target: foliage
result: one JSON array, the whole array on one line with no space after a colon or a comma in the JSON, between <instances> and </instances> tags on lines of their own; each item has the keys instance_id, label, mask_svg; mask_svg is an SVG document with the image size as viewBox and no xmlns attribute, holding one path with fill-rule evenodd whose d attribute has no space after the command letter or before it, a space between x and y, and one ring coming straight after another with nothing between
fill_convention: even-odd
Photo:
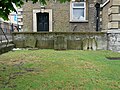
<instances>
[{"instance_id":1,"label":"foliage","mask_svg":"<svg viewBox=\"0 0 120 90\"><path fill-rule=\"evenodd\" d=\"M119 57L120 53L116 53L109 51L90 51L70 50L65 51L45 50L22 50L20 51L15 51L0 55L0 89L3 90L54 90L103 90L120 90L120 60L109 60L105 57Z\"/></svg>"},{"instance_id":2,"label":"foliage","mask_svg":"<svg viewBox=\"0 0 120 90\"><path fill-rule=\"evenodd\" d=\"M0 0L0 17L1 17L6 20L8 20L8 15L11 13L9 12L16 11L13 5L14 2L16 5L16 6L20 6L24 3L23 2L22 0Z\"/></svg>"},{"instance_id":3,"label":"foliage","mask_svg":"<svg viewBox=\"0 0 120 90\"><path fill-rule=\"evenodd\" d=\"M13 4L15 4L17 7L21 7L24 3L25 2L32 1L33 3L33 4L37 2L39 2L43 4L43 5L47 3L45 2L48 0L0 0L0 18L1 16L4 20L8 20L8 16L12 11L16 12L16 11ZM61 3L67 1L70 1L68 0L57 0L60 1Z\"/></svg>"}]
</instances>

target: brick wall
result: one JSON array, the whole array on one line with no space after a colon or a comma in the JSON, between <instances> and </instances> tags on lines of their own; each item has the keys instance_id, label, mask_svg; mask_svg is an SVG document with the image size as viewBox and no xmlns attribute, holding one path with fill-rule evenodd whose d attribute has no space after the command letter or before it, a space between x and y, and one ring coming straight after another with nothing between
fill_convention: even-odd
<instances>
[{"instance_id":1,"label":"brick wall","mask_svg":"<svg viewBox=\"0 0 120 90\"><path fill-rule=\"evenodd\" d=\"M76 22L78 23L74 22L70 22L70 2L62 3L62 4L57 1L57 2L49 0L51 1L47 2L47 5L45 5L46 10L47 9L52 9L52 31L57 32L69 32L74 31L72 30L79 32L77 31L81 32L83 31L88 32L86 31L90 32L94 32L96 27L95 28L96 19L95 17L96 11L94 6L97 1L98 0L88 0L87 3L87 16L88 22L78 22L80 23ZM33 4L31 3L33 2L28 2L24 4L23 7L23 27L24 31L33 31L33 9L40 9L40 5L39 3ZM76 27L75 29L73 28Z\"/></svg>"}]
</instances>

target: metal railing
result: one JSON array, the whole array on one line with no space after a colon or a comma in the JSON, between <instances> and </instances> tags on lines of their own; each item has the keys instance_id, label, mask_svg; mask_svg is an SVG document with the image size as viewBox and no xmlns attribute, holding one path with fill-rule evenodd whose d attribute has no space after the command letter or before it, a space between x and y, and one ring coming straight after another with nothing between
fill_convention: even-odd
<instances>
[{"instance_id":1,"label":"metal railing","mask_svg":"<svg viewBox=\"0 0 120 90\"><path fill-rule=\"evenodd\" d=\"M0 43L1 43L5 42L6 44L6 48L9 42L10 39L11 41L12 37L11 30L3 28L0 27Z\"/></svg>"}]
</instances>

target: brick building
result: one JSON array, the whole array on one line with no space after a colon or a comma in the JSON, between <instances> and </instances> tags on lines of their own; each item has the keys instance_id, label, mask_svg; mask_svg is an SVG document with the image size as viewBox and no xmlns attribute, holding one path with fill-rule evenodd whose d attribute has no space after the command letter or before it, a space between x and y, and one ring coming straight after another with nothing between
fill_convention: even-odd
<instances>
[{"instance_id":1,"label":"brick building","mask_svg":"<svg viewBox=\"0 0 120 90\"><path fill-rule=\"evenodd\" d=\"M22 10L21 16L22 16L20 21L19 19L19 23L22 23L21 30L22 28L22 31L36 32L40 31L57 32L96 32L96 30L99 31L106 31L120 28L120 13L119 15L120 9L120 0L77 0L73 0L70 2L62 3L62 5L59 1L55 0L49 0L47 3L47 5L40 5L40 3L33 4L30 1L24 4L21 10ZM100 8L96 10L96 3L100 4ZM98 13L98 17L97 14L97 12ZM98 12L96 11L98 10ZM98 18L98 22L97 20Z\"/></svg>"},{"instance_id":2,"label":"brick building","mask_svg":"<svg viewBox=\"0 0 120 90\"><path fill-rule=\"evenodd\" d=\"M62 4L58 1L50 0L47 3L47 5L40 5L40 3L33 4L30 1L24 4L22 8L22 13L23 19L22 17L23 27L23 31L30 31L34 32L41 31L58 32L74 32L72 31L79 32L92 32L96 31L96 10L95 5L98 1L99 4L101 0L80 0L63 3Z\"/></svg>"}]
</instances>

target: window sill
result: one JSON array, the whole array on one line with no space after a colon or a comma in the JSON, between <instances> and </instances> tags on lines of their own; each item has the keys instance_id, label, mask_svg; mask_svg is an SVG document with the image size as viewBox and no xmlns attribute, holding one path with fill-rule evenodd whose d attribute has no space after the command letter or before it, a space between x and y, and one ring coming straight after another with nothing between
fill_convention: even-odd
<instances>
[{"instance_id":1,"label":"window sill","mask_svg":"<svg viewBox=\"0 0 120 90\"><path fill-rule=\"evenodd\" d=\"M88 23L88 20L84 20L82 21L68 21L71 23Z\"/></svg>"}]
</instances>

